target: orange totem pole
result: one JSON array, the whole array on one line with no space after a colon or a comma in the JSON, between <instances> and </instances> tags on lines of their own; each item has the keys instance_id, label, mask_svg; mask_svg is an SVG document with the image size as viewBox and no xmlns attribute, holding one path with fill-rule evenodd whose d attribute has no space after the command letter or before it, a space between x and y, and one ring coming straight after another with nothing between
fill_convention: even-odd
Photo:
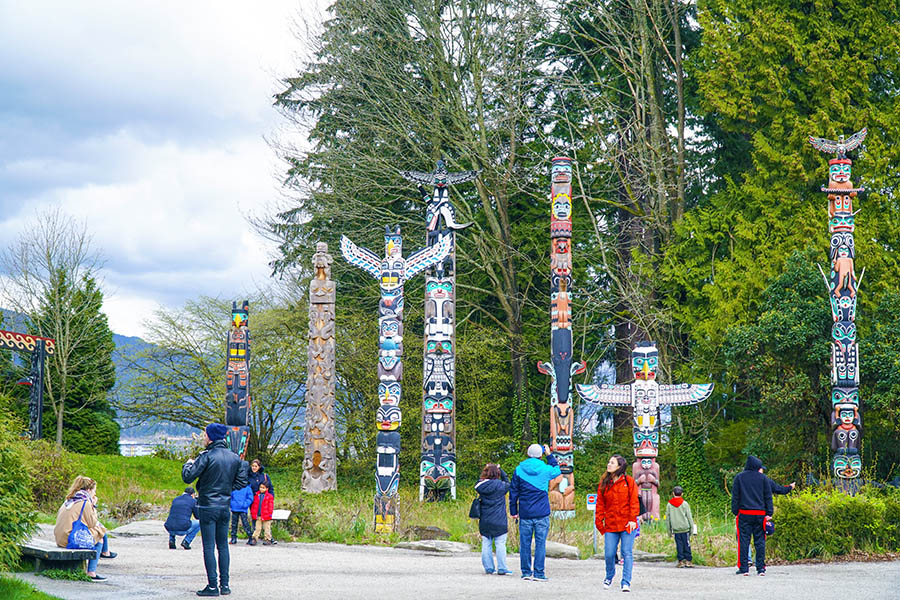
<instances>
[{"instance_id":1,"label":"orange totem pole","mask_svg":"<svg viewBox=\"0 0 900 600\"><path fill-rule=\"evenodd\" d=\"M551 362L537 362L538 371L551 377L550 413L550 448L557 459L562 474L550 482L549 495L552 517L563 519L575 517L575 506L573 440L575 414L571 402L571 376L585 371L585 362L573 362L570 292L572 284L572 261L571 248L572 226L572 204L571 200L572 160L565 157L556 157L551 160L551 271L550 276L551 316Z\"/></svg>"}]
</instances>

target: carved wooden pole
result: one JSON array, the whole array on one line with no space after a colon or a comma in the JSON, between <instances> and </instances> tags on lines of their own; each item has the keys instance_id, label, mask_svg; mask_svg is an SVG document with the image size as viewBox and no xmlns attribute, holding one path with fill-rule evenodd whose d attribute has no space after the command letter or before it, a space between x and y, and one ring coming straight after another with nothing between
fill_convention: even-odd
<instances>
[{"instance_id":1,"label":"carved wooden pole","mask_svg":"<svg viewBox=\"0 0 900 600\"><path fill-rule=\"evenodd\" d=\"M426 203L426 245L433 246L443 236L449 236L452 245L448 257L426 271L424 340L423 347L423 395L419 499L442 500L456 497L455 356L456 358L455 320L456 292L455 232L471 225L456 223L455 211L449 197L448 185L466 182L477 177L478 171L449 173L443 160L438 160L434 172L401 171L401 176L418 184ZM431 186L434 190L430 193L423 185Z\"/></svg>"},{"instance_id":2,"label":"carved wooden pole","mask_svg":"<svg viewBox=\"0 0 900 600\"><path fill-rule=\"evenodd\" d=\"M310 282L309 297L309 322L308 371L306 393L305 432L305 449L302 482L302 491L314 493L337 489L334 414L335 384L334 380L335 356L335 284L331 279L331 265L334 259L328 252L327 243L319 242L313 257L314 275Z\"/></svg>"},{"instance_id":3,"label":"carved wooden pole","mask_svg":"<svg viewBox=\"0 0 900 600\"><path fill-rule=\"evenodd\" d=\"M633 444L636 460L633 466L633 475L644 503L645 511L642 516L645 520L650 519L659 520L660 501L658 491L660 481L659 466L656 460L660 438L659 417L660 406L685 406L702 402L712 395L714 384L658 384L657 377L659 353L654 342L638 342L632 351L632 366L634 381L628 384L577 385L576 389L583 400L603 406L618 407L632 406L633 410Z\"/></svg>"},{"instance_id":4,"label":"carved wooden pole","mask_svg":"<svg viewBox=\"0 0 900 600\"><path fill-rule=\"evenodd\" d=\"M341 251L347 261L380 281L379 328L378 396L380 404L376 417L377 434L376 489L374 508L376 533L391 533L394 529L398 518L400 434L398 430L402 422L400 406L402 370L402 346L403 286L406 281L446 258L451 248L450 236L440 236L436 244L419 250L404 260L402 254L402 239L399 226L395 229L385 228L385 257L381 261L372 251L357 246L344 235L341 239Z\"/></svg>"},{"instance_id":5,"label":"carved wooden pole","mask_svg":"<svg viewBox=\"0 0 900 600\"><path fill-rule=\"evenodd\" d=\"M829 183L821 188L828 198L831 267L829 277L822 272L829 295L833 319L832 336L832 379L831 448L834 453L832 466L837 485L849 493L857 492L862 466L859 451L861 439L861 422L859 392L859 359L855 320L858 285L865 270L857 280L854 265L855 255L853 199L865 188L854 188L850 180L852 162L845 154L860 145L868 132L865 128L845 140L842 135L838 141L812 137L808 139L817 150L837 155L829 163Z\"/></svg>"},{"instance_id":6,"label":"carved wooden pole","mask_svg":"<svg viewBox=\"0 0 900 600\"><path fill-rule=\"evenodd\" d=\"M251 396L250 391L250 360L249 303L246 299L239 308L233 301L231 327L227 337L226 352L226 404L225 424L228 428L226 440L229 448L243 459L246 452L250 431L249 425Z\"/></svg>"},{"instance_id":7,"label":"carved wooden pole","mask_svg":"<svg viewBox=\"0 0 900 600\"><path fill-rule=\"evenodd\" d=\"M571 377L585 371L585 362L573 362L572 318L571 314L572 264L571 244L572 232L572 160L565 157L552 158L551 173L551 208L550 231L551 240L550 293L551 363L537 362L538 371L551 377L550 402L550 448L557 460L562 474L549 483L549 498L553 517L562 519L575 517L573 433L574 421L574 410L570 401L572 388Z\"/></svg>"}]
</instances>

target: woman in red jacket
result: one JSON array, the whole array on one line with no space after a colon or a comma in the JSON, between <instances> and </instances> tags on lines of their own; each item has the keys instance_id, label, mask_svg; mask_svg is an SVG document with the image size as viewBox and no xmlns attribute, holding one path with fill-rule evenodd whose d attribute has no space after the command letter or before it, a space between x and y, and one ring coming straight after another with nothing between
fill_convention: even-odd
<instances>
[{"instance_id":1,"label":"woman in red jacket","mask_svg":"<svg viewBox=\"0 0 900 600\"><path fill-rule=\"evenodd\" d=\"M633 547L639 512L639 505L637 487L632 477L626 475L627 463L621 455L613 455L607 465L607 469L598 485L595 518L595 524L598 531L604 535L604 554L606 565L606 574L603 585L605 589L609 588L615 575L616 551L620 543L624 562L621 586L623 592L629 592L633 565Z\"/></svg>"}]
</instances>

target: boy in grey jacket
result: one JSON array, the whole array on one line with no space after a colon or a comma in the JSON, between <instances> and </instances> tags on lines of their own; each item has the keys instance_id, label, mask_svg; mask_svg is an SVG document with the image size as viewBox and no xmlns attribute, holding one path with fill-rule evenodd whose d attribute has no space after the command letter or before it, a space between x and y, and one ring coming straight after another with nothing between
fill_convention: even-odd
<instances>
[{"instance_id":1,"label":"boy in grey jacket","mask_svg":"<svg viewBox=\"0 0 900 600\"><path fill-rule=\"evenodd\" d=\"M673 491L673 497L666 506L666 519L669 534L674 536L678 561L677 567L693 568L690 538L694 528L694 524L689 503L682 498L683 490L680 486L674 486Z\"/></svg>"}]
</instances>

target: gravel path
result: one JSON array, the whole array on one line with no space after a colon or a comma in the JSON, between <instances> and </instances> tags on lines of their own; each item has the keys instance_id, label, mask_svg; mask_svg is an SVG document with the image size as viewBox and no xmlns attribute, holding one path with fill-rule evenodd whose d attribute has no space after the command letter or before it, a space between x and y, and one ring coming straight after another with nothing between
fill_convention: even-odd
<instances>
[{"instance_id":1,"label":"gravel path","mask_svg":"<svg viewBox=\"0 0 900 600\"><path fill-rule=\"evenodd\" d=\"M242 541L231 549L231 597L271 600L313 597L317 600L386 598L391 600L454 599L503 599L558 598L574 600L619 596L619 577L610 590L602 590L603 561L547 559L548 584L520 580L518 576L484 576L478 554L434 554L384 547L283 543L273 546L248 546ZM818 600L856 598L900 598L900 562L883 562L771 567L766 577L736 577L732 568L675 569L672 563L637 563L634 570L632 597L666 600L681 598L726 598L730 600L768 600L779 598ZM16 575L46 592L67 600L143 600L196 598L194 591L205 586L200 539L195 540L193 550L168 550L166 533L115 538L110 545L120 555L112 560L102 560L98 571L109 578L105 583L61 582L30 574ZM518 572L518 555L510 557L510 567ZM42 537L51 539L46 526Z\"/></svg>"}]
</instances>

